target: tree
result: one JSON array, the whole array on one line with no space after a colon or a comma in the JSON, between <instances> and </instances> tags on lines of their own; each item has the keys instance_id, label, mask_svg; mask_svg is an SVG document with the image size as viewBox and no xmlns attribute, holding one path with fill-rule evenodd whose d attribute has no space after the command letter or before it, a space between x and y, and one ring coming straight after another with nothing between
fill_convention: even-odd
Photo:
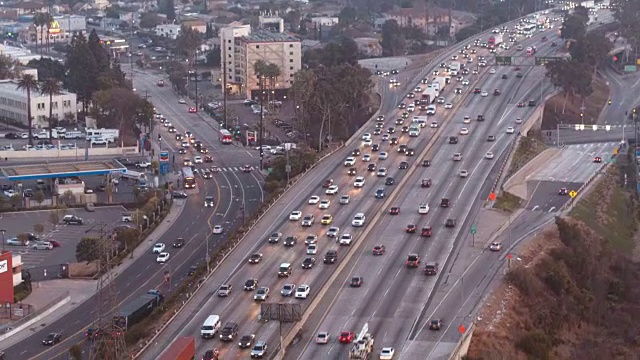
<instances>
[{"instance_id":1,"label":"tree","mask_svg":"<svg viewBox=\"0 0 640 360\"><path fill-rule=\"evenodd\" d=\"M33 17L33 23L35 30L36 34L36 38L35 42L36 50L37 52L38 46L38 38L37 34L39 29L41 30L42 29L43 21L43 14L39 12L37 12ZM42 37L42 33L40 37L42 39L41 42L40 48L42 49L42 41L44 40ZM42 55L42 51L41 49L41 53Z\"/></svg>"},{"instance_id":2,"label":"tree","mask_svg":"<svg viewBox=\"0 0 640 360\"><path fill-rule=\"evenodd\" d=\"M14 78L18 75L19 71L16 66L17 65L16 61L7 56L3 54L0 54L0 80L10 79Z\"/></svg>"},{"instance_id":3,"label":"tree","mask_svg":"<svg viewBox=\"0 0 640 360\"><path fill-rule=\"evenodd\" d=\"M134 121L137 126L141 128L146 128L146 131L149 133L153 132L153 126L154 122L152 121L154 114L154 108L152 103L146 99L142 99L137 109L136 114L134 117Z\"/></svg>"},{"instance_id":4,"label":"tree","mask_svg":"<svg viewBox=\"0 0 640 360\"><path fill-rule=\"evenodd\" d=\"M166 15L167 19L171 22L176 21L175 4L174 0L164 0L160 2L159 3L160 12Z\"/></svg>"},{"instance_id":5,"label":"tree","mask_svg":"<svg viewBox=\"0 0 640 360\"><path fill-rule=\"evenodd\" d=\"M53 96L61 95L63 88L59 81L55 79L50 78L43 80L40 84L40 94L49 96L49 115L48 119L49 137L51 139L53 139L52 132L53 126L58 124L56 120L54 124L54 120L53 113Z\"/></svg>"},{"instance_id":6,"label":"tree","mask_svg":"<svg viewBox=\"0 0 640 360\"><path fill-rule=\"evenodd\" d=\"M92 55L95 61L98 74L102 74L108 70L110 66L109 54L103 45L95 29L94 28L91 32L87 41L88 48Z\"/></svg>"},{"instance_id":7,"label":"tree","mask_svg":"<svg viewBox=\"0 0 640 360\"><path fill-rule=\"evenodd\" d=\"M383 52L383 56L395 56L404 55L405 45L405 39L400 28L398 24L395 20L387 20L382 27L382 36L381 45Z\"/></svg>"},{"instance_id":8,"label":"tree","mask_svg":"<svg viewBox=\"0 0 640 360\"><path fill-rule=\"evenodd\" d=\"M21 78L17 81L17 89L26 91L27 95L27 119L29 138L29 144L31 145L33 144L32 133L32 125L33 119L31 111L31 99L32 91L36 91L38 88L38 84L35 78L32 74L23 74Z\"/></svg>"},{"instance_id":9,"label":"tree","mask_svg":"<svg viewBox=\"0 0 640 360\"><path fill-rule=\"evenodd\" d=\"M342 9L338 15L339 19L339 23L341 24L345 24L346 26L350 26L354 25L357 19L357 11L354 7L350 6L347 6L343 8Z\"/></svg>"},{"instance_id":10,"label":"tree","mask_svg":"<svg viewBox=\"0 0 640 360\"><path fill-rule=\"evenodd\" d=\"M211 50L207 53L206 57L207 61L207 65L215 67L219 67L221 64L221 49L218 45Z\"/></svg>"},{"instance_id":11,"label":"tree","mask_svg":"<svg viewBox=\"0 0 640 360\"><path fill-rule=\"evenodd\" d=\"M142 105L142 100L136 93L129 89L116 87L95 92L93 100L94 106L92 110L98 121L99 127L116 128L120 129L120 133L131 133L135 122L131 120L135 119Z\"/></svg>"},{"instance_id":12,"label":"tree","mask_svg":"<svg viewBox=\"0 0 640 360\"><path fill-rule=\"evenodd\" d=\"M358 48L356 43L350 38L343 36L336 40L328 43L323 49L314 49L306 51L303 56L303 62L312 69L321 66L330 67L345 63L353 65L357 63L358 57Z\"/></svg>"},{"instance_id":13,"label":"tree","mask_svg":"<svg viewBox=\"0 0 640 360\"><path fill-rule=\"evenodd\" d=\"M45 229L43 224L37 223L33 225L33 229L34 233L39 235L43 233Z\"/></svg>"},{"instance_id":14,"label":"tree","mask_svg":"<svg viewBox=\"0 0 640 360\"><path fill-rule=\"evenodd\" d=\"M33 59L28 62L27 66L37 69L39 78L44 79L48 79L52 78L64 83L66 76L66 70L63 64L49 57L43 57L39 59ZM0 75L2 72L1 61L0 62Z\"/></svg>"},{"instance_id":15,"label":"tree","mask_svg":"<svg viewBox=\"0 0 640 360\"><path fill-rule=\"evenodd\" d=\"M76 260L79 262L91 262L100 259L101 255L101 248L100 244L101 240L100 238L92 237L84 237L79 242L76 247Z\"/></svg>"},{"instance_id":16,"label":"tree","mask_svg":"<svg viewBox=\"0 0 640 360\"><path fill-rule=\"evenodd\" d=\"M146 12L141 17L139 26L144 29L149 29L154 28L161 23L161 20L157 13L153 12Z\"/></svg>"},{"instance_id":17,"label":"tree","mask_svg":"<svg viewBox=\"0 0 640 360\"><path fill-rule=\"evenodd\" d=\"M77 94L79 99L82 103L82 109L85 114L88 110L88 106L92 98L93 94L97 89L99 73L95 58L90 50L85 37L81 34L74 36L71 43L71 50L67 56L66 66L68 70L67 76L69 89Z\"/></svg>"},{"instance_id":18,"label":"tree","mask_svg":"<svg viewBox=\"0 0 640 360\"><path fill-rule=\"evenodd\" d=\"M44 13L42 14L43 28L46 28L46 36L45 34L47 48L47 52L48 54L50 50L49 46L50 44L49 39L49 35L52 24L54 20L53 16L49 13Z\"/></svg>"},{"instance_id":19,"label":"tree","mask_svg":"<svg viewBox=\"0 0 640 360\"><path fill-rule=\"evenodd\" d=\"M617 5L614 15L620 25L620 32L621 36L625 37L636 51L636 54L640 45L640 20L640 2L638 1L619 1Z\"/></svg>"},{"instance_id":20,"label":"tree","mask_svg":"<svg viewBox=\"0 0 640 360\"><path fill-rule=\"evenodd\" d=\"M582 38L586 33L586 24L581 17L573 15L569 15L564 21L561 28L561 38L567 40L574 40Z\"/></svg>"},{"instance_id":21,"label":"tree","mask_svg":"<svg viewBox=\"0 0 640 360\"><path fill-rule=\"evenodd\" d=\"M45 195L43 191L42 190L38 190L34 195L34 200L40 205L44 202L45 198Z\"/></svg>"},{"instance_id":22,"label":"tree","mask_svg":"<svg viewBox=\"0 0 640 360\"><path fill-rule=\"evenodd\" d=\"M70 345L68 352L70 353L69 354L73 360L82 360L82 352L83 354L82 346L79 344L75 344L71 346Z\"/></svg>"},{"instance_id":23,"label":"tree","mask_svg":"<svg viewBox=\"0 0 640 360\"><path fill-rule=\"evenodd\" d=\"M178 36L176 40L177 50L191 61L197 50L202 43L202 39L201 34L189 26L183 25Z\"/></svg>"}]
</instances>

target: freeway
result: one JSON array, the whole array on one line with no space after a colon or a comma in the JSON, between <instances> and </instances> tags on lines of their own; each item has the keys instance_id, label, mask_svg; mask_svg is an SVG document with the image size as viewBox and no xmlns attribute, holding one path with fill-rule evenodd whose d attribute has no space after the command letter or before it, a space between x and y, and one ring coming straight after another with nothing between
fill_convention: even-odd
<instances>
[{"instance_id":1,"label":"freeway","mask_svg":"<svg viewBox=\"0 0 640 360\"><path fill-rule=\"evenodd\" d=\"M338 344L335 338L341 331L353 331L358 333L365 322L376 336L376 348L388 346L394 347L397 353L404 351L403 345L411 330L429 320L420 317L439 276L428 277L422 272L425 262L437 262L443 267L453 250L455 241L461 234L465 234L470 213L476 201L482 201L491 182L486 180L499 166L497 159L507 148L516 135L505 133L508 126L518 127L515 118L527 119L534 111L530 107L516 108L516 102L540 99L539 79L544 70L536 67L523 69L524 79L518 79L511 68L497 67L495 75L486 70L481 74L479 87L490 92L499 87L504 95L497 97L469 96L444 127L444 131L427 157L432 158L432 167L419 170L412 174L403 190L389 206L400 206L400 215L384 215L374 226L362 249L333 286L341 288L336 295L323 298L329 305L328 310L309 319L303 346L290 349L287 359L346 358L350 347ZM315 333L326 330L334 337L328 345L314 345ZM422 264L417 268L406 268L405 261L411 252L422 256ZM365 276L365 285L356 289L346 286L351 276ZM469 127L469 135L460 136L459 144L447 144L447 137L457 135L462 127ZM386 245L386 254L377 258L372 255L371 248L377 244ZM486 121L463 124L462 118L466 115L474 119L480 114L485 115ZM539 53L546 54L555 50L547 43L538 43ZM433 234L430 238L420 237L420 230L426 226L432 226ZM421 188L420 183L423 178L431 178L433 186L427 189ZM457 226L452 229L444 227L446 219L457 219ZM418 214L419 204L429 204L429 214ZM452 201L449 208L440 208L440 202L443 197ZM406 233L405 228L410 224L417 226L417 234ZM453 162L452 157L455 152L463 153L463 161ZM461 178L458 173L463 169L469 172L468 178ZM489 150L495 154L495 159L486 159L485 155ZM487 142L488 135L496 136L495 142ZM410 354L407 358L418 358L418 352ZM524 40L520 43L527 46L531 40ZM542 36L537 34L532 40L539 40ZM516 50L508 50L506 54L513 54ZM504 73L509 79L501 79ZM550 42L552 36L547 32Z\"/></svg>"}]
</instances>

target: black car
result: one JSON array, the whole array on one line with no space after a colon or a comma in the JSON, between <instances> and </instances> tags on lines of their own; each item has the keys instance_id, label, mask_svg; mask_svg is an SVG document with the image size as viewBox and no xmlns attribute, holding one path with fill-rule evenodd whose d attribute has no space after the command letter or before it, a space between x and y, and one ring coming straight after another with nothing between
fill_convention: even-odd
<instances>
[{"instance_id":1,"label":"black car","mask_svg":"<svg viewBox=\"0 0 640 360\"><path fill-rule=\"evenodd\" d=\"M456 225L456 220L451 218L448 218L445 223L445 227L450 228L454 228Z\"/></svg>"},{"instance_id":2,"label":"black car","mask_svg":"<svg viewBox=\"0 0 640 360\"><path fill-rule=\"evenodd\" d=\"M335 250L328 250L325 255L323 261L326 264L332 264L336 262L337 258L337 251Z\"/></svg>"},{"instance_id":3,"label":"black car","mask_svg":"<svg viewBox=\"0 0 640 360\"><path fill-rule=\"evenodd\" d=\"M534 107L536 106L536 102L535 100L531 100L528 102L528 106L530 107Z\"/></svg>"},{"instance_id":4,"label":"black car","mask_svg":"<svg viewBox=\"0 0 640 360\"><path fill-rule=\"evenodd\" d=\"M21 137L17 133L9 132L10 133L6 133L5 136L6 139L20 139Z\"/></svg>"},{"instance_id":5,"label":"black car","mask_svg":"<svg viewBox=\"0 0 640 360\"><path fill-rule=\"evenodd\" d=\"M408 169L409 164L407 163L409 162L403 161L399 163L399 169Z\"/></svg>"},{"instance_id":6,"label":"black car","mask_svg":"<svg viewBox=\"0 0 640 360\"><path fill-rule=\"evenodd\" d=\"M302 264L302 268L305 269L311 269L314 265L316 261L315 258L311 257L307 257L303 260Z\"/></svg>"},{"instance_id":7,"label":"black car","mask_svg":"<svg viewBox=\"0 0 640 360\"><path fill-rule=\"evenodd\" d=\"M188 271L187 276L191 276L195 274L196 274L198 267L195 265L192 266L191 265Z\"/></svg>"},{"instance_id":8,"label":"black car","mask_svg":"<svg viewBox=\"0 0 640 360\"><path fill-rule=\"evenodd\" d=\"M282 234L277 232L276 232L274 233L273 233L269 236L268 241L270 243L278 243L282 237Z\"/></svg>"},{"instance_id":9,"label":"black car","mask_svg":"<svg viewBox=\"0 0 640 360\"><path fill-rule=\"evenodd\" d=\"M399 140L397 137L392 137L390 140L390 145L397 145Z\"/></svg>"},{"instance_id":10,"label":"black car","mask_svg":"<svg viewBox=\"0 0 640 360\"><path fill-rule=\"evenodd\" d=\"M404 119L400 118L399 118L395 120L395 124L398 125L402 125L404 121Z\"/></svg>"},{"instance_id":11,"label":"black car","mask_svg":"<svg viewBox=\"0 0 640 360\"><path fill-rule=\"evenodd\" d=\"M458 137L456 136L450 136L449 139L449 144L457 144L458 142Z\"/></svg>"},{"instance_id":12,"label":"black car","mask_svg":"<svg viewBox=\"0 0 640 360\"><path fill-rule=\"evenodd\" d=\"M352 287L361 287L364 281L363 282L363 277L359 276L356 276L351 279L349 284L351 288Z\"/></svg>"},{"instance_id":13,"label":"black car","mask_svg":"<svg viewBox=\"0 0 640 360\"><path fill-rule=\"evenodd\" d=\"M398 148L398 150L397 148L398 153L405 153L406 149L407 149L407 145L405 144L401 144Z\"/></svg>"},{"instance_id":14,"label":"black car","mask_svg":"<svg viewBox=\"0 0 640 360\"><path fill-rule=\"evenodd\" d=\"M255 338L255 336L254 334L250 334L248 335L243 335L239 341L239 347L244 349L245 348L250 348Z\"/></svg>"},{"instance_id":15,"label":"black car","mask_svg":"<svg viewBox=\"0 0 640 360\"><path fill-rule=\"evenodd\" d=\"M367 171L375 171L376 169L376 164L372 163L367 166Z\"/></svg>"},{"instance_id":16,"label":"black car","mask_svg":"<svg viewBox=\"0 0 640 360\"><path fill-rule=\"evenodd\" d=\"M359 149L354 149L352 152L352 156L359 156L361 153Z\"/></svg>"},{"instance_id":17,"label":"black car","mask_svg":"<svg viewBox=\"0 0 640 360\"><path fill-rule=\"evenodd\" d=\"M244 285L244 290L246 291L250 291L255 290L258 284L258 280L256 279L250 279L246 281Z\"/></svg>"},{"instance_id":18,"label":"black car","mask_svg":"<svg viewBox=\"0 0 640 360\"><path fill-rule=\"evenodd\" d=\"M401 133L408 133L409 129L409 127L407 126L402 126L401 131Z\"/></svg>"},{"instance_id":19,"label":"black car","mask_svg":"<svg viewBox=\"0 0 640 360\"><path fill-rule=\"evenodd\" d=\"M181 248L185 243L185 239L183 238L178 238L173 242L172 246L175 248Z\"/></svg>"},{"instance_id":20,"label":"black car","mask_svg":"<svg viewBox=\"0 0 640 360\"><path fill-rule=\"evenodd\" d=\"M389 127L387 130L388 133L391 134L395 133L395 128L393 127Z\"/></svg>"},{"instance_id":21,"label":"black car","mask_svg":"<svg viewBox=\"0 0 640 360\"><path fill-rule=\"evenodd\" d=\"M25 189L23 192L23 197L28 198L33 197L34 195L34 193L32 189Z\"/></svg>"},{"instance_id":22,"label":"black car","mask_svg":"<svg viewBox=\"0 0 640 360\"><path fill-rule=\"evenodd\" d=\"M385 185L394 185L395 183L395 181L393 177L387 177L385 181Z\"/></svg>"},{"instance_id":23,"label":"black car","mask_svg":"<svg viewBox=\"0 0 640 360\"><path fill-rule=\"evenodd\" d=\"M485 120L485 119L484 115L478 115L477 117L477 121L481 122Z\"/></svg>"},{"instance_id":24,"label":"black car","mask_svg":"<svg viewBox=\"0 0 640 360\"><path fill-rule=\"evenodd\" d=\"M447 198L442 198L441 201L441 205L439 206L444 207L449 207L450 205L450 200Z\"/></svg>"},{"instance_id":25,"label":"black car","mask_svg":"<svg viewBox=\"0 0 640 360\"><path fill-rule=\"evenodd\" d=\"M286 238L284 242L284 246L289 247L294 246L297 242L297 237L293 236L290 236Z\"/></svg>"},{"instance_id":26,"label":"black car","mask_svg":"<svg viewBox=\"0 0 640 360\"><path fill-rule=\"evenodd\" d=\"M85 332L85 337L88 339L92 340L98 337L100 333L100 329L96 328L87 328L87 329Z\"/></svg>"},{"instance_id":27,"label":"black car","mask_svg":"<svg viewBox=\"0 0 640 360\"><path fill-rule=\"evenodd\" d=\"M415 152L415 150L411 148L407 148L405 152L405 155L408 156L414 156Z\"/></svg>"},{"instance_id":28,"label":"black car","mask_svg":"<svg viewBox=\"0 0 640 360\"><path fill-rule=\"evenodd\" d=\"M443 324L441 319L432 319L430 323L429 328L430 330L434 330L436 331L440 330Z\"/></svg>"},{"instance_id":29,"label":"black car","mask_svg":"<svg viewBox=\"0 0 640 360\"><path fill-rule=\"evenodd\" d=\"M183 199L187 198L188 195L184 192L180 191L172 191L171 194L172 198L177 199Z\"/></svg>"},{"instance_id":30,"label":"black car","mask_svg":"<svg viewBox=\"0 0 640 360\"><path fill-rule=\"evenodd\" d=\"M384 189L381 188L376 190L375 196L377 199L381 199L385 197L385 193Z\"/></svg>"},{"instance_id":31,"label":"black car","mask_svg":"<svg viewBox=\"0 0 640 360\"><path fill-rule=\"evenodd\" d=\"M181 154L185 154L187 153L187 149L183 147L181 147L180 149L179 147L178 153Z\"/></svg>"},{"instance_id":32,"label":"black car","mask_svg":"<svg viewBox=\"0 0 640 360\"><path fill-rule=\"evenodd\" d=\"M426 159L422 161L422 165L423 167L427 167L431 166L431 161L427 159Z\"/></svg>"},{"instance_id":33,"label":"black car","mask_svg":"<svg viewBox=\"0 0 640 360\"><path fill-rule=\"evenodd\" d=\"M495 136L493 135L488 135L487 140L488 142L492 142L496 140Z\"/></svg>"},{"instance_id":34,"label":"black car","mask_svg":"<svg viewBox=\"0 0 640 360\"><path fill-rule=\"evenodd\" d=\"M415 233L417 228L415 224L411 224L407 225L406 230L405 228L406 233Z\"/></svg>"},{"instance_id":35,"label":"black car","mask_svg":"<svg viewBox=\"0 0 640 360\"><path fill-rule=\"evenodd\" d=\"M374 152L375 152L379 151L380 147L380 145L378 144L374 144L371 146L371 150Z\"/></svg>"},{"instance_id":36,"label":"black car","mask_svg":"<svg viewBox=\"0 0 640 360\"><path fill-rule=\"evenodd\" d=\"M202 360L218 360L219 358L219 350L217 349L209 349L208 351L207 349L202 357Z\"/></svg>"},{"instance_id":37,"label":"black car","mask_svg":"<svg viewBox=\"0 0 640 360\"><path fill-rule=\"evenodd\" d=\"M348 174L351 175L356 175L356 169L355 167L351 167L348 171Z\"/></svg>"},{"instance_id":38,"label":"black car","mask_svg":"<svg viewBox=\"0 0 640 360\"><path fill-rule=\"evenodd\" d=\"M523 78L523 74L519 72L516 74L517 79L518 78Z\"/></svg>"},{"instance_id":39,"label":"black car","mask_svg":"<svg viewBox=\"0 0 640 360\"><path fill-rule=\"evenodd\" d=\"M56 344L60 342L61 340L61 334L57 333L50 333L42 342L43 345L47 346L51 346Z\"/></svg>"}]
</instances>

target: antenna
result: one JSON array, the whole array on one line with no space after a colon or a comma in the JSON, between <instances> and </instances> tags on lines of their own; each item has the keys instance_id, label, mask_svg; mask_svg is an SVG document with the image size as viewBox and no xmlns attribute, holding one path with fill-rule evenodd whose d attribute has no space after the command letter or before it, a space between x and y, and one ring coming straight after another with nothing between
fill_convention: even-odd
<instances>
[{"instance_id":1,"label":"antenna","mask_svg":"<svg viewBox=\"0 0 640 360\"><path fill-rule=\"evenodd\" d=\"M99 274L101 274L97 285L96 309L97 317L93 329L89 359L94 360L123 360L127 358L126 344L124 338L124 330L116 325L113 320L113 316L116 310L118 303L117 294L114 281L115 275L112 270L115 262L113 262L116 251L114 247L113 236L106 224L101 223L93 230L99 232L99 250L100 254L99 265Z\"/></svg>"}]
</instances>

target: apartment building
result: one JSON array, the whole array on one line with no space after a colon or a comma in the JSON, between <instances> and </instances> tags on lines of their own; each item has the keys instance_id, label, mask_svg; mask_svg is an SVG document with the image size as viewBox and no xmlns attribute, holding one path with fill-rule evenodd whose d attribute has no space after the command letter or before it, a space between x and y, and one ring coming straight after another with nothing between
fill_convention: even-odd
<instances>
[{"instance_id":1,"label":"apartment building","mask_svg":"<svg viewBox=\"0 0 640 360\"><path fill-rule=\"evenodd\" d=\"M295 73L301 69L301 62L302 52L300 39L288 33L271 31L262 29L253 31L250 26L235 23L221 30L220 34L221 38L222 74L224 74L228 91L234 94L241 94L249 98L257 99L260 85L254 70L255 63L261 60L269 64L276 64L280 70L280 75L275 80L270 82L273 86L272 90L276 98L281 98L286 94L293 83Z\"/></svg>"},{"instance_id":2,"label":"apartment building","mask_svg":"<svg viewBox=\"0 0 640 360\"><path fill-rule=\"evenodd\" d=\"M22 122L26 125L28 123L27 118L27 91L17 88L17 82L10 80L2 80L0 83L0 117ZM61 95L54 95L52 103L53 111L53 116L59 119L71 118L75 119L77 115L77 99L75 93L63 91ZM33 120L33 127L38 128L46 128L48 125L49 110L50 100L48 95L43 95L38 91L31 92L31 113Z\"/></svg>"}]
</instances>

